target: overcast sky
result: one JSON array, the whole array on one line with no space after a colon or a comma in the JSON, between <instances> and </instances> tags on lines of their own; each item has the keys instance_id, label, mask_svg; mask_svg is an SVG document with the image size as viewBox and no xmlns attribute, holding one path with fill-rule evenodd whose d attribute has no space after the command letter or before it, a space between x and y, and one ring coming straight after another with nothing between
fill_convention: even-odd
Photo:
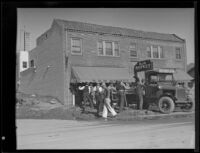
<instances>
[{"instance_id":1,"label":"overcast sky","mask_svg":"<svg viewBox=\"0 0 200 153\"><path fill-rule=\"evenodd\" d=\"M109 8L57 8L44 8L40 9L36 8L22 8L18 10L18 36L17 49L20 50L19 43L19 31L25 26L26 31L31 32L31 50L36 46L36 38L49 29L51 25L54 18L77 21L85 22L103 25L131 28L136 30L140 30L172 34L176 34L180 37L186 39L187 57L187 63L194 62L194 9L190 8L178 8L174 9L162 8Z\"/></svg>"}]
</instances>

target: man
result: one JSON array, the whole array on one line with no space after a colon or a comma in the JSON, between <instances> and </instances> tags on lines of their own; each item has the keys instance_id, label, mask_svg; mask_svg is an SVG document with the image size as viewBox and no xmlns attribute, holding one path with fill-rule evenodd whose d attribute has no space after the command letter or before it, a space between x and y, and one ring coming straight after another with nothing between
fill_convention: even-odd
<instances>
[{"instance_id":1,"label":"man","mask_svg":"<svg viewBox=\"0 0 200 153\"><path fill-rule=\"evenodd\" d=\"M83 102L84 100L83 107L83 112L85 112L85 107L88 100L92 109L93 108L94 108L93 102L90 96L90 94L89 85L87 81L86 84L87 85L80 87L79 86L79 90L83 90Z\"/></svg>"},{"instance_id":2,"label":"man","mask_svg":"<svg viewBox=\"0 0 200 153\"><path fill-rule=\"evenodd\" d=\"M107 88L105 83L103 83L102 86L104 90L105 96L103 110L102 117L106 119L107 119L108 111L108 109L111 113L114 118L117 114L113 108L111 107L110 102L111 102L110 97L110 90Z\"/></svg>"},{"instance_id":3,"label":"man","mask_svg":"<svg viewBox=\"0 0 200 153\"><path fill-rule=\"evenodd\" d=\"M140 84L140 81L138 77L136 77L136 86L137 84L136 89L136 93L138 94L139 100L139 109L142 110L143 108L143 95L144 91L143 90L143 86L141 82Z\"/></svg>"},{"instance_id":4,"label":"man","mask_svg":"<svg viewBox=\"0 0 200 153\"><path fill-rule=\"evenodd\" d=\"M117 81L116 88L119 94L120 103L118 104L120 105L119 112L120 112L124 109L125 95L125 87L124 87L122 82Z\"/></svg>"},{"instance_id":5,"label":"man","mask_svg":"<svg viewBox=\"0 0 200 153\"><path fill-rule=\"evenodd\" d=\"M100 116L100 114L102 111L103 110L104 98L103 88L101 87L99 83L98 82L95 88L94 87L96 101L97 103L97 116Z\"/></svg>"}]
</instances>

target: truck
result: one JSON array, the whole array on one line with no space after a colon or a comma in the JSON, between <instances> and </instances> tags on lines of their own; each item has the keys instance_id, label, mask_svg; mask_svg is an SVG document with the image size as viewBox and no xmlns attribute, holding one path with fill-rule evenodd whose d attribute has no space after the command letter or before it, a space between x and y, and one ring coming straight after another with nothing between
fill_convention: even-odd
<instances>
[{"instance_id":1,"label":"truck","mask_svg":"<svg viewBox=\"0 0 200 153\"><path fill-rule=\"evenodd\" d=\"M156 105L159 109L160 112L167 114L172 113L175 109L177 107L181 108L182 111L190 111L194 108L194 103L186 87L179 85L174 79L174 75L173 77L174 72L173 70L161 69L154 69L153 66L153 62L149 60L148 60L137 63L134 68L135 77L139 71L144 71L145 77L144 79L145 81L143 85L144 94L143 98L144 102L143 103L143 107L144 109L148 109L150 105ZM139 99L136 93L136 88L133 87L133 88L126 90L127 103L130 105L131 104L139 104Z\"/></svg>"}]
</instances>

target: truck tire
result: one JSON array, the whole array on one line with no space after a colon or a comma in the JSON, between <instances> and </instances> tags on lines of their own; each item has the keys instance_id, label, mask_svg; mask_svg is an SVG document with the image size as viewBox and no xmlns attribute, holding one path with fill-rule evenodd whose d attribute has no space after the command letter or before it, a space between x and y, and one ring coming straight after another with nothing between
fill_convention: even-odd
<instances>
[{"instance_id":1,"label":"truck tire","mask_svg":"<svg viewBox=\"0 0 200 153\"><path fill-rule=\"evenodd\" d=\"M181 107L182 111L189 112L193 110L194 106L194 102L191 97L187 98L189 99L188 102L185 106Z\"/></svg>"},{"instance_id":2,"label":"truck tire","mask_svg":"<svg viewBox=\"0 0 200 153\"><path fill-rule=\"evenodd\" d=\"M167 96L163 96L165 97L161 97L159 100L158 105L160 112L167 114L168 114L174 111L175 107L174 101L172 100L173 99Z\"/></svg>"}]
</instances>

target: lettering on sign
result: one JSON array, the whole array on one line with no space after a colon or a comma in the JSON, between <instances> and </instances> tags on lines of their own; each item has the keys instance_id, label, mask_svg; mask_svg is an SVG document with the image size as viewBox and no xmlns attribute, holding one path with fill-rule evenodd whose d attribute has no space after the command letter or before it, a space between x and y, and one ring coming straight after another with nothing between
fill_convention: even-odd
<instances>
[{"instance_id":1,"label":"lettering on sign","mask_svg":"<svg viewBox=\"0 0 200 153\"><path fill-rule=\"evenodd\" d=\"M149 70L152 70L153 68L153 63L149 60L144 60L146 61L141 61L136 64L134 68L134 71L137 72Z\"/></svg>"}]
</instances>

